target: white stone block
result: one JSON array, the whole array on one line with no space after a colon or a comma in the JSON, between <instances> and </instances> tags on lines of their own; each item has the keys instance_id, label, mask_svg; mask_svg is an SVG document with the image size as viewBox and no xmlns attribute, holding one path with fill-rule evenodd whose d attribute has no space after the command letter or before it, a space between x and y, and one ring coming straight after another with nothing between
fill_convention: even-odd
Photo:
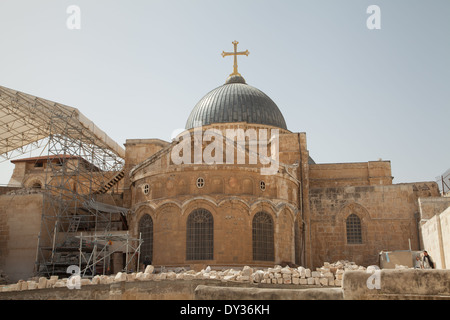
<instances>
[{"instance_id":1,"label":"white stone block","mask_svg":"<svg viewBox=\"0 0 450 320\"><path fill-rule=\"evenodd\" d=\"M234 275L227 275L223 277L223 280L228 281L232 281L236 279L236 276Z\"/></svg>"},{"instance_id":2,"label":"white stone block","mask_svg":"<svg viewBox=\"0 0 450 320\"><path fill-rule=\"evenodd\" d=\"M127 280L127 276L126 273L118 272L120 273L117 273L114 279L114 282L122 282Z\"/></svg>"},{"instance_id":3,"label":"white stone block","mask_svg":"<svg viewBox=\"0 0 450 320\"><path fill-rule=\"evenodd\" d=\"M100 276L98 275L97 275L93 277L91 283L91 284L96 285L100 284L101 280Z\"/></svg>"},{"instance_id":4,"label":"white stone block","mask_svg":"<svg viewBox=\"0 0 450 320\"><path fill-rule=\"evenodd\" d=\"M312 271L311 273L311 277L316 278L317 278L321 277L321 273L317 271Z\"/></svg>"},{"instance_id":5,"label":"white stone block","mask_svg":"<svg viewBox=\"0 0 450 320\"><path fill-rule=\"evenodd\" d=\"M26 281L21 280L20 282L19 280L18 284L17 282L19 290L28 290L28 282Z\"/></svg>"},{"instance_id":6,"label":"white stone block","mask_svg":"<svg viewBox=\"0 0 450 320\"><path fill-rule=\"evenodd\" d=\"M154 266L150 265L148 265L145 270L144 273L148 274L152 274L154 271Z\"/></svg>"},{"instance_id":7,"label":"white stone block","mask_svg":"<svg viewBox=\"0 0 450 320\"><path fill-rule=\"evenodd\" d=\"M311 276L311 271L308 267L306 270L305 268L305 274L306 278L312 277Z\"/></svg>"},{"instance_id":8,"label":"white stone block","mask_svg":"<svg viewBox=\"0 0 450 320\"><path fill-rule=\"evenodd\" d=\"M183 275L183 279L186 280L193 280L195 277L195 275L191 273L186 273Z\"/></svg>"},{"instance_id":9,"label":"white stone block","mask_svg":"<svg viewBox=\"0 0 450 320\"><path fill-rule=\"evenodd\" d=\"M28 286L28 290L34 290L38 288L38 286L36 282L34 281L27 281Z\"/></svg>"},{"instance_id":10,"label":"white stone block","mask_svg":"<svg viewBox=\"0 0 450 320\"><path fill-rule=\"evenodd\" d=\"M47 286L47 278L45 277L41 277L39 278L38 287L40 289L45 289Z\"/></svg>"},{"instance_id":11,"label":"white stone block","mask_svg":"<svg viewBox=\"0 0 450 320\"><path fill-rule=\"evenodd\" d=\"M84 286L91 285L91 280L89 279L81 279L81 286Z\"/></svg>"},{"instance_id":12,"label":"white stone block","mask_svg":"<svg viewBox=\"0 0 450 320\"><path fill-rule=\"evenodd\" d=\"M300 278L299 280L299 284L302 285L307 285L308 283L308 279L313 279L314 278L310 278L306 279L307 278Z\"/></svg>"},{"instance_id":13,"label":"white stone block","mask_svg":"<svg viewBox=\"0 0 450 320\"><path fill-rule=\"evenodd\" d=\"M250 277L249 276L245 276L241 275L239 276L237 276L236 279L237 281L244 282L250 281Z\"/></svg>"},{"instance_id":14,"label":"white stone block","mask_svg":"<svg viewBox=\"0 0 450 320\"><path fill-rule=\"evenodd\" d=\"M53 288L53 287L57 280L53 279L52 280L51 278L47 280L46 288Z\"/></svg>"},{"instance_id":15,"label":"white stone block","mask_svg":"<svg viewBox=\"0 0 450 320\"><path fill-rule=\"evenodd\" d=\"M306 278L306 269L303 267L299 267L298 270L300 274L301 279L302 278Z\"/></svg>"},{"instance_id":16,"label":"white stone block","mask_svg":"<svg viewBox=\"0 0 450 320\"><path fill-rule=\"evenodd\" d=\"M53 288L59 288L66 287L66 283L62 280L57 280L53 286Z\"/></svg>"},{"instance_id":17,"label":"white stone block","mask_svg":"<svg viewBox=\"0 0 450 320\"><path fill-rule=\"evenodd\" d=\"M203 273L202 275L202 279L210 279L211 275L208 273Z\"/></svg>"},{"instance_id":18,"label":"white stone block","mask_svg":"<svg viewBox=\"0 0 450 320\"><path fill-rule=\"evenodd\" d=\"M144 280L144 274L143 272L140 272L136 273L135 279L136 281L140 281Z\"/></svg>"},{"instance_id":19,"label":"white stone block","mask_svg":"<svg viewBox=\"0 0 450 320\"><path fill-rule=\"evenodd\" d=\"M112 283L112 280L114 279L110 279L112 278L106 275L101 275L100 278L100 284L108 284Z\"/></svg>"},{"instance_id":20,"label":"white stone block","mask_svg":"<svg viewBox=\"0 0 450 320\"><path fill-rule=\"evenodd\" d=\"M167 277L167 273L163 273L165 272L161 273L158 275L157 279L161 280L165 280ZM202 275L201 272L200 275Z\"/></svg>"},{"instance_id":21,"label":"white stone block","mask_svg":"<svg viewBox=\"0 0 450 320\"><path fill-rule=\"evenodd\" d=\"M292 284L297 285L301 284L300 283L300 278L296 277L293 277L292 280Z\"/></svg>"},{"instance_id":22,"label":"white stone block","mask_svg":"<svg viewBox=\"0 0 450 320\"><path fill-rule=\"evenodd\" d=\"M286 268L282 268L280 272L283 274L292 274L292 270L288 267L284 267Z\"/></svg>"},{"instance_id":23,"label":"white stone block","mask_svg":"<svg viewBox=\"0 0 450 320\"><path fill-rule=\"evenodd\" d=\"M307 280L307 284L310 285L314 285L315 283L315 278L310 277L305 280Z\"/></svg>"},{"instance_id":24,"label":"white stone block","mask_svg":"<svg viewBox=\"0 0 450 320\"><path fill-rule=\"evenodd\" d=\"M313 278L314 280L315 285L319 285L320 283L320 278Z\"/></svg>"},{"instance_id":25,"label":"white stone block","mask_svg":"<svg viewBox=\"0 0 450 320\"><path fill-rule=\"evenodd\" d=\"M319 279L320 285L324 286L328 286L328 279L326 278L321 278Z\"/></svg>"},{"instance_id":26,"label":"white stone block","mask_svg":"<svg viewBox=\"0 0 450 320\"><path fill-rule=\"evenodd\" d=\"M244 267L241 274L243 275L241 276L251 276L254 271L253 269L248 266L244 266Z\"/></svg>"}]
</instances>

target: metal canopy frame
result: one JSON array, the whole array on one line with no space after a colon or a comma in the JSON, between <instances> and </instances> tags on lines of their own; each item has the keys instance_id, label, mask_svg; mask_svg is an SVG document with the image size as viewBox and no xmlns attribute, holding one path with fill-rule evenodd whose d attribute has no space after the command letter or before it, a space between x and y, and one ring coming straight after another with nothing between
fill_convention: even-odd
<instances>
[{"instance_id":1,"label":"metal canopy frame","mask_svg":"<svg viewBox=\"0 0 450 320\"><path fill-rule=\"evenodd\" d=\"M50 136L50 134L61 134L65 133L67 128L66 124L60 126L54 121L55 117L61 117L68 121L67 125L73 129L72 136L73 139L79 138L83 140L88 136L90 142L116 156L123 158L125 157L125 150L79 111L78 109L24 93L0 86L0 157L5 161L13 158L42 146L42 140Z\"/></svg>"},{"instance_id":2,"label":"metal canopy frame","mask_svg":"<svg viewBox=\"0 0 450 320\"><path fill-rule=\"evenodd\" d=\"M38 238L35 268L35 274L46 276L67 274L67 266L81 264L81 254L92 258L88 264L91 268L103 262L98 255L92 255L92 248L77 245L76 237L83 231L88 231L98 237L109 235L113 229L127 230L126 216L128 209L117 206L115 194L110 190L124 177L124 165L125 151L77 109L41 98L0 86L0 163L42 147L45 143L48 154L45 169L46 176L40 232ZM122 237L123 241L129 242L129 237Z\"/></svg>"}]
</instances>

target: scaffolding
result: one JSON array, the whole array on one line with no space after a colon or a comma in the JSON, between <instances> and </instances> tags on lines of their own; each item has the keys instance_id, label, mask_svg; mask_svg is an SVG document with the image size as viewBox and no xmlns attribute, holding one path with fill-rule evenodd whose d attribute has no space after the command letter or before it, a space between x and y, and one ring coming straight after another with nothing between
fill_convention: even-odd
<instances>
[{"instance_id":1,"label":"scaffolding","mask_svg":"<svg viewBox=\"0 0 450 320\"><path fill-rule=\"evenodd\" d=\"M136 238L130 237L128 232L123 235L115 235L111 234L86 236L81 233L82 235L75 237L79 239L79 252L78 265L81 277L92 276L98 274L105 274L112 270L111 261L111 257L116 253L122 254L125 256L123 266L119 271L126 272L133 271L134 266L139 266L140 262L140 248L143 242L142 237Z\"/></svg>"},{"instance_id":2,"label":"scaffolding","mask_svg":"<svg viewBox=\"0 0 450 320\"><path fill-rule=\"evenodd\" d=\"M91 121L74 108L0 86L0 156L4 159L10 159L45 144L47 153L47 162L45 166L45 191L43 197L41 224L36 253L35 274L39 276L66 275L68 266L83 266L84 276L93 276L99 272L104 273L108 271L106 258L111 258L110 241L123 242L127 251L132 248L137 253L140 249L140 240L129 238L127 219L128 209L120 206L121 200L119 184L124 175L124 149L111 139ZM123 268L129 268L128 258ZM113 236L113 232L120 233Z\"/></svg>"},{"instance_id":3,"label":"scaffolding","mask_svg":"<svg viewBox=\"0 0 450 320\"><path fill-rule=\"evenodd\" d=\"M449 195L450 193L450 169L449 169L441 175L437 177L436 176L436 181L439 186L440 191L443 196Z\"/></svg>"}]
</instances>

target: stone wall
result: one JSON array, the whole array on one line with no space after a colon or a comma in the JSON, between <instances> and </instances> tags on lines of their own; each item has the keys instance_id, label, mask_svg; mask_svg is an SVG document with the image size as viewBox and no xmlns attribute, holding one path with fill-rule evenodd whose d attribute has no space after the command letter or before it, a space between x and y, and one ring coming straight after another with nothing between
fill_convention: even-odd
<instances>
[{"instance_id":1,"label":"stone wall","mask_svg":"<svg viewBox=\"0 0 450 320\"><path fill-rule=\"evenodd\" d=\"M20 201L16 201L19 196L13 195L4 195L0 196L0 268L8 277L10 281L16 281L20 279L28 278L32 276L36 255L38 234L40 233L41 224L43 197L42 192L20 196Z\"/></svg>"},{"instance_id":2,"label":"stone wall","mask_svg":"<svg viewBox=\"0 0 450 320\"><path fill-rule=\"evenodd\" d=\"M378 264L378 253L382 251L409 250L409 241L411 241L411 250L420 250L419 239L418 214L419 210L417 199L421 196L435 196L439 193L435 182L430 183L375 186L338 187L332 188L314 188L310 190L310 216L311 234L306 236L311 238L311 249L313 260L313 267L319 266L325 261L335 261L345 259L351 260L361 265L371 265ZM348 244L346 233L346 219L352 213L357 215L361 222L362 238L362 244Z\"/></svg>"},{"instance_id":3,"label":"stone wall","mask_svg":"<svg viewBox=\"0 0 450 320\"><path fill-rule=\"evenodd\" d=\"M131 207L131 201L130 184L129 173L132 168L145 160L163 148L171 143L161 140L157 139L127 139L125 146L126 150L125 157L125 164L124 168L125 174L123 181L124 195L124 203L127 207Z\"/></svg>"},{"instance_id":4,"label":"stone wall","mask_svg":"<svg viewBox=\"0 0 450 320\"><path fill-rule=\"evenodd\" d=\"M382 269L373 273L365 271L348 271L344 274L342 290L343 288L344 299L349 300L374 300L389 299L416 300L441 299L450 300L450 270L434 270L408 269L404 270L398 269ZM378 285L375 281L378 281L375 277L379 277ZM372 285L368 287L368 282Z\"/></svg>"},{"instance_id":5,"label":"stone wall","mask_svg":"<svg viewBox=\"0 0 450 320\"><path fill-rule=\"evenodd\" d=\"M450 207L450 197L437 197L438 195L433 196L435 197L427 198L422 198L418 199L419 204L420 208L420 216L421 220L424 220L429 219L433 217L437 214L439 214L445 210L449 207Z\"/></svg>"},{"instance_id":6,"label":"stone wall","mask_svg":"<svg viewBox=\"0 0 450 320\"><path fill-rule=\"evenodd\" d=\"M432 210L426 210L432 207L438 210L442 209L443 199L436 199L438 203L431 201L422 201L423 204L427 204L424 207L423 214L429 218L421 220L421 234L424 248L425 248L434 261L437 269L446 269L450 268L450 207L440 212L438 212L431 216ZM435 206L432 205L433 202Z\"/></svg>"}]
</instances>

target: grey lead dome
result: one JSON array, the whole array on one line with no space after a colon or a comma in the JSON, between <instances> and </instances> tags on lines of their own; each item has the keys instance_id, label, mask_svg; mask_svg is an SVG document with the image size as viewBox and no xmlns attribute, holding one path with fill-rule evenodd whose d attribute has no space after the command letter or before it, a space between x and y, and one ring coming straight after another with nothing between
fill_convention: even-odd
<instances>
[{"instance_id":1,"label":"grey lead dome","mask_svg":"<svg viewBox=\"0 0 450 320\"><path fill-rule=\"evenodd\" d=\"M225 84L211 91L207 94L196 104L189 117L186 124L186 129L191 129L201 124L203 126L216 123L223 123L244 122L256 124L268 125L278 127L283 129L287 129L284 117L275 103L268 96L258 89L247 84L242 76L235 75L228 78Z\"/></svg>"}]
</instances>

